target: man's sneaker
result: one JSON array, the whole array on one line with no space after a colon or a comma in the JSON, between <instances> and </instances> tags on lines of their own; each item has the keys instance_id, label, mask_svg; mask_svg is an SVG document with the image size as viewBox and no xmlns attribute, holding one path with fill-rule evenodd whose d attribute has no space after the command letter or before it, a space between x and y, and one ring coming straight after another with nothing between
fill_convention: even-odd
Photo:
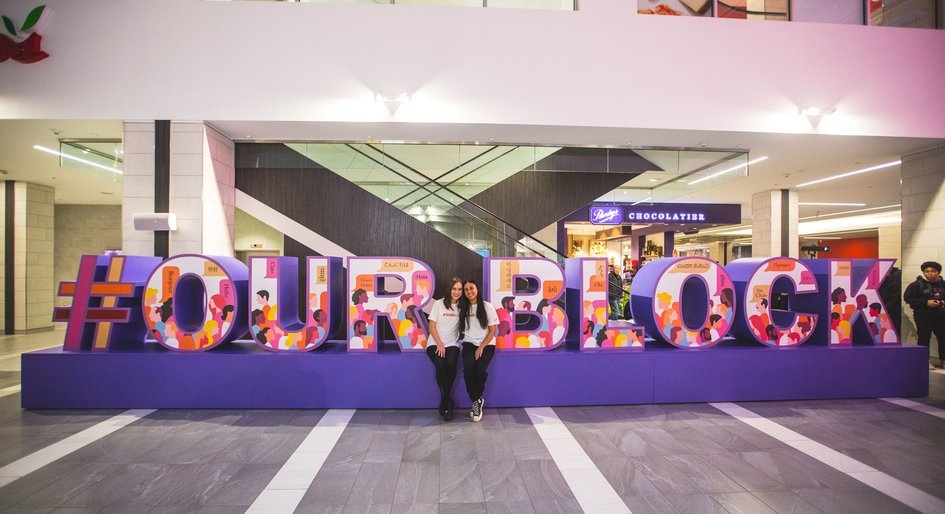
<instances>
[{"instance_id":1,"label":"man's sneaker","mask_svg":"<svg viewBox=\"0 0 945 514\"><path fill-rule=\"evenodd\" d=\"M484 405L484 401L481 397L480 399L473 403L472 408L471 416L473 421L476 422L480 421L482 418L482 409Z\"/></svg>"}]
</instances>

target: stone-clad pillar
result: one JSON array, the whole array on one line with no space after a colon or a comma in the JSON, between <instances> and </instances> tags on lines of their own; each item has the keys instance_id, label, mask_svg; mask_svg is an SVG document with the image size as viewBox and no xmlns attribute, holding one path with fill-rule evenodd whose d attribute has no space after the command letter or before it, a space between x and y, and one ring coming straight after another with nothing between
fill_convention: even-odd
<instances>
[{"instance_id":1,"label":"stone-clad pillar","mask_svg":"<svg viewBox=\"0 0 945 514\"><path fill-rule=\"evenodd\" d=\"M2 308L4 312L3 333L26 333L53 328L52 315L55 292L53 282L54 256L54 188L42 185L13 181L4 183L3 217L4 233L3 283L4 297Z\"/></svg>"},{"instance_id":2,"label":"stone-clad pillar","mask_svg":"<svg viewBox=\"0 0 945 514\"><path fill-rule=\"evenodd\" d=\"M799 250L797 192L788 190L772 190L754 194L752 198L752 257L788 256L798 258Z\"/></svg>"},{"instance_id":3,"label":"stone-clad pillar","mask_svg":"<svg viewBox=\"0 0 945 514\"><path fill-rule=\"evenodd\" d=\"M155 137L154 122L125 122L123 128L123 172L122 249L124 253L134 255L154 255L154 232L134 230L132 221L134 213L146 213L153 212L154 200Z\"/></svg>"},{"instance_id":4,"label":"stone-clad pillar","mask_svg":"<svg viewBox=\"0 0 945 514\"><path fill-rule=\"evenodd\" d=\"M203 123L172 122L170 146L170 212L177 215L178 231L171 233L170 244L171 254L198 253L209 255L233 255L235 207L235 159L233 142L212 128Z\"/></svg>"},{"instance_id":5,"label":"stone-clad pillar","mask_svg":"<svg viewBox=\"0 0 945 514\"><path fill-rule=\"evenodd\" d=\"M203 122L170 122L170 143L169 212L176 214L178 229L170 233L170 255L186 253L199 253L209 255L233 255L235 208L235 180L234 143L223 135ZM125 122L125 189L123 207L123 249L127 254L154 255L154 232L136 231L132 225L132 214L136 212L153 212L155 188L154 183L154 122L133 123Z\"/></svg>"},{"instance_id":6,"label":"stone-clad pillar","mask_svg":"<svg viewBox=\"0 0 945 514\"><path fill-rule=\"evenodd\" d=\"M921 273L920 264L926 261L935 261L945 264L945 145L929 150L908 155L902 157L901 174L902 179L901 194L901 225L903 290ZM903 305L903 342L915 343L915 332L912 311L907 305ZM941 361L941 356L936 354L933 342L932 357ZM940 349L945 342L939 342Z\"/></svg>"}]
</instances>

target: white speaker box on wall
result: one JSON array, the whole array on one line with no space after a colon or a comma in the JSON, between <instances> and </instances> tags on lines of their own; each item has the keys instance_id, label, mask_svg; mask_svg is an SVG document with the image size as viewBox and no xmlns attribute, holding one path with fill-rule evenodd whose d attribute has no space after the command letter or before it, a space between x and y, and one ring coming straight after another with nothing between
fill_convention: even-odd
<instances>
[{"instance_id":1,"label":"white speaker box on wall","mask_svg":"<svg viewBox=\"0 0 945 514\"><path fill-rule=\"evenodd\" d=\"M176 215L173 213L135 213L133 216L133 225L135 230L144 231L175 231L177 228Z\"/></svg>"}]
</instances>

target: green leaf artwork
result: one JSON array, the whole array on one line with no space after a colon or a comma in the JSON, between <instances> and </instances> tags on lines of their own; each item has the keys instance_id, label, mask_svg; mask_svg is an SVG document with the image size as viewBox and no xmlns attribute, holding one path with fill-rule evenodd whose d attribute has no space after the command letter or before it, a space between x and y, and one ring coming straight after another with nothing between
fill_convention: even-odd
<instances>
[{"instance_id":1,"label":"green leaf artwork","mask_svg":"<svg viewBox=\"0 0 945 514\"><path fill-rule=\"evenodd\" d=\"M11 19L4 15L2 17L6 30L12 35L16 37L17 33L15 27Z\"/></svg>"},{"instance_id":2,"label":"green leaf artwork","mask_svg":"<svg viewBox=\"0 0 945 514\"><path fill-rule=\"evenodd\" d=\"M21 28L21 31L27 31L34 27L41 17L46 7L44 4L35 8L30 12Z\"/></svg>"}]
</instances>

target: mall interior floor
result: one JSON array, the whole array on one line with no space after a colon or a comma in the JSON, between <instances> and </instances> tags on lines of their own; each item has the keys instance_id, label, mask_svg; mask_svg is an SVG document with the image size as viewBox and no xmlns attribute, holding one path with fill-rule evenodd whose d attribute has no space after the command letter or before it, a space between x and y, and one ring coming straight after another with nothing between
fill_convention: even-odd
<instances>
[{"instance_id":1,"label":"mall interior floor","mask_svg":"<svg viewBox=\"0 0 945 514\"><path fill-rule=\"evenodd\" d=\"M24 351L61 344L62 331L0 338L0 512L337 512L679 512L935 512L945 506L945 371L929 371L930 394L924 398L796 401L535 408L488 408L479 424L460 416L444 423L434 410L227 410L21 410L18 355ZM319 424L340 413L345 422L318 433Z\"/></svg>"}]
</instances>

